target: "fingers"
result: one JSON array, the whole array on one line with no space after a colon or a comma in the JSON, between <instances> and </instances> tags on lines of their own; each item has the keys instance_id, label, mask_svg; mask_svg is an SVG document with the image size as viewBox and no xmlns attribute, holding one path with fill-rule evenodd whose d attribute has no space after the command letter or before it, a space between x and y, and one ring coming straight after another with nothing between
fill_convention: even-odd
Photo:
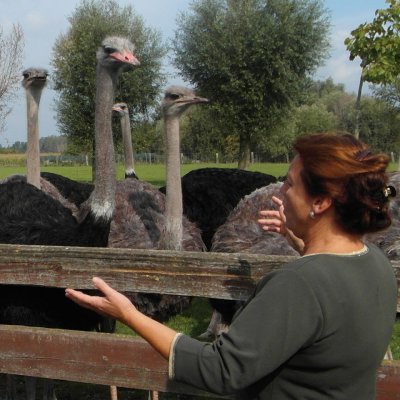
<instances>
[{"instance_id":1,"label":"fingers","mask_svg":"<svg viewBox=\"0 0 400 400\"><path fill-rule=\"evenodd\" d=\"M260 212L259 210L259 215L269 218L280 218L280 212L276 210L261 210Z\"/></svg>"},{"instance_id":2,"label":"fingers","mask_svg":"<svg viewBox=\"0 0 400 400\"><path fill-rule=\"evenodd\" d=\"M65 291L65 296L79 305L86 308L93 309L92 304L92 296L90 296L79 291L69 288L68 287Z\"/></svg>"},{"instance_id":3,"label":"fingers","mask_svg":"<svg viewBox=\"0 0 400 400\"><path fill-rule=\"evenodd\" d=\"M99 290L107 297L112 294L115 293L115 290L110 287L105 281L98 277L94 277L93 276L92 281L96 289L97 288Z\"/></svg>"},{"instance_id":4,"label":"fingers","mask_svg":"<svg viewBox=\"0 0 400 400\"><path fill-rule=\"evenodd\" d=\"M272 200L276 205L281 206L282 206L283 203L282 200L275 196L272 196Z\"/></svg>"}]
</instances>

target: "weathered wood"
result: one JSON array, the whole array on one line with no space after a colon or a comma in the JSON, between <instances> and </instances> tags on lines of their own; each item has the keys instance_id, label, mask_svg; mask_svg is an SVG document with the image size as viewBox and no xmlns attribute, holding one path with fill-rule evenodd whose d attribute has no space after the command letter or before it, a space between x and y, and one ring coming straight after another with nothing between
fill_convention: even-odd
<instances>
[{"instance_id":1,"label":"weathered wood","mask_svg":"<svg viewBox=\"0 0 400 400\"><path fill-rule=\"evenodd\" d=\"M109 385L137 389L200 395L208 397L218 397L209 393L198 390L190 386L168 380L168 366L166 361L144 341L140 338L122 335L86 332L80 332L26 327L0 326L0 373L20 374L86 383ZM377 375L377 400L400 399L400 361L384 361Z\"/></svg>"},{"instance_id":2,"label":"weathered wood","mask_svg":"<svg viewBox=\"0 0 400 400\"><path fill-rule=\"evenodd\" d=\"M120 249L0 245L0 283L9 284L36 285L62 287L92 288L91 278L97 275L103 278L118 290L163 293L232 299L246 299L259 279L267 273L280 268L294 257L238 254L177 252ZM168 381L167 363L147 344L141 339L128 336L34 328L17 326L0 326L0 373L9 373L131 388L193 394L216 397L188 386ZM400 362L385 362L380 369L377 379L379 400L400 399ZM392 262L393 268L400 286L400 262Z\"/></svg>"},{"instance_id":3,"label":"weathered wood","mask_svg":"<svg viewBox=\"0 0 400 400\"><path fill-rule=\"evenodd\" d=\"M192 252L183 252L101 248L90 248L47 246L0 245L0 283L37 285L61 287L92 288L91 277L100 276L118 290L162 293L243 300L247 298L260 278L267 273L282 266L294 257Z\"/></svg>"},{"instance_id":4,"label":"weathered wood","mask_svg":"<svg viewBox=\"0 0 400 400\"><path fill-rule=\"evenodd\" d=\"M400 400L400 361L390 361L384 360L378 372L377 377L377 400Z\"/></svg>"},{"instance_id":5,"label":"weathered wood","mask_svg":"<svg viewBox=\"0 0 400 400\"><path fill-rule=\"evenodd\" d=\"M87 383L118 386L128 388L210 396L207 392L195 389L190 386L168 380L168 363L146 342L140 338L123 335L88 332L83 332L29 327L2 325L0 329L0 373L16 374Z\"/></svg>"},{"instance_id":6,"label":"weathered wood","mask_svg":"<svg viewBox=\"0 0 400 400\"><path fill-rule=\"evenodd\" d=\"M0 283L37 285L61 287L92 288L91 277L99 275L119 291L129 291L151 292L242 300L246 299L252 291L257 281L268 272L281 268L283 264L295 258L288 256L277 256L255 255L240 253L210 253L100 248L90 248L47 246L0 245ZM400 298L400 261L393 261L392 263L399 285L399 300Z\"/></svg>"}]
</instances>

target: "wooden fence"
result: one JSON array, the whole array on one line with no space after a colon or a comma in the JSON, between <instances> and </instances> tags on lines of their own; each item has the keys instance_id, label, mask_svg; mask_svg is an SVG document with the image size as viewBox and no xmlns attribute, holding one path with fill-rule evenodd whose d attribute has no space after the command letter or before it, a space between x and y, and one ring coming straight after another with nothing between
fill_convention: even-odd
<instances>
[{"instance_id":1,"label":"wooden fence","mask_svg":"<svg viewBox=\"0 0 400 400\"><path fill-rule=\"evenodd\" d=\"M259 279L268 272L279 268L294 257L239 254L205 253L137 250L123 249L0 245L0 283L62 287L72 287L82 289L92 288L91 277L98 275L119 291L151 292L231 299L246 299ZM0 373L35 376L54 379L156 391L192 394L207 397L217 396L168 380L167 362L145 342L139 338L123 335L2 325L0 329ZM379 400L400 399L400 361L384 361L377 376ZM400 284L400 262L392 262L393 267Z\"/></svg>"}]
</instances>

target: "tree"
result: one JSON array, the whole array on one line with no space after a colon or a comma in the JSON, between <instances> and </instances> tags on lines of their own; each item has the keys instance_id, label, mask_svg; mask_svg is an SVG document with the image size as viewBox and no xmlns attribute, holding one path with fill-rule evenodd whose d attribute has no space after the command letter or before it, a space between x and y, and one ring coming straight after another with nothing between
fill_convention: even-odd
<instances>
[{"instance_id":1,"label":"tree","mask_svg":"<svg viewBox=\"0 0 400 400\"><path fill-rule=\"evenodd\" d=\"M397 129L400 118L400 79L398 79L391 84L381 86L373 88L373 93L375 98L386 104L390 111L393 116L389 121L395 123L391 123L391 127L392 131L396 132L392 137L392 141L390 149L391 154L395 154L393 150L397 148L398 164L398 169L400 172L400 133Z\"/></svg>"},{"instance_id":2,"label":"tree","mask_svg":"<svg viewBox=\"0 0 400 400\"><path fill-rule=\"evenodd\" d=\"M152 29L146 28L141 18L135 14L132 6L120 7L115 0L82 0L80 4L69 19L70 27L67 33L60 35L54 46L54 57L52 63L54 70L54 88L60 93L56 105L58 124L62 133L75 142L75 148L79 145L84 152L90 151L93 145L94 127L94 108L96 61L95 56L97 49L104 38L110 35L120 35L128 37L136 46L136 54L141 63L140 67L128 72L121 73L115 99L126 102L129 106L131 114L144 116L156 107L161 86L165 84L165 78L161 72L161 62L166 52L166 48L161 41L160 34ZM119 132L119 128L114 131Z\"/></svg>"},{"instance_id":3,"label":"tree","mask_svg":"<svg viewBox=\"0 0 400 400\"><path fill-rule=\"evenodd\" d=\"M240 139L239 168L246 168L249 164L251 147L255 147L261 136L268 135L268 131L299 97L303 80L319 66L325 56L328 45L327 36L329 28L329 19L319 0L197 0L192 3L190 13L183 13L179 16L173 44L175 65L180 71L183 78L198 88L202 94L212 99L213 103L210 107L214 112L216 121L223 121L226 136L234 134Z\"/></svg>"},{"instance_id":4,"label":"tree","mask_svg":"<svg viewBox=\"0 0 400 400\"><path fill-rule=\"evenodd\" d=\"M359 124L361 97L363 82L369 82L377 84L389 84L399 77L400 71L400 4L398 0L385 0L390 6L386 9L380 9L376 10L374 20L370 23L364 23L351 32L351 37L345 38L345 44L350 54L350 60L354 60L358 56L361 60L361 66L362 70L361 74L356 106L355 126L354 133L357 138L359 135Z\"/></svg>"},{"instance_id":5,"label":"tree","mask_svg":"<svg viewBox=\"0 0 400 400\"><path fill-rule=\"evenodd\" d=\"M14 24L9 35L5 35L1 26L0 29L0 132L4 130L7 116L11 113L11 109L9 105L15 94L15 89L21 80L21 75L20 66L22 62L22 57L24 45L24 38L22 29L19 24Z\"/></svg>"}]
</instances>

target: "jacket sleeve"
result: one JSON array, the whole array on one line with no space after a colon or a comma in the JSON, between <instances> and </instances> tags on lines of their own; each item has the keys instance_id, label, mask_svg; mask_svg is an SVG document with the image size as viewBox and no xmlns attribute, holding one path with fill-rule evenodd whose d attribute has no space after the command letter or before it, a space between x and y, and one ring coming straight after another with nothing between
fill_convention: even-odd
<instances>
[{"instance_id":1,"label":"jacket sleeve","mask_svg":"<svg viewBox=\"0 0 400 400\"><path fill-rule=\"evenodd\" d=\"M172 379L192 385L198 388L219 394L227 394L244 389L263 377L268 376L300 349L312 342L320 335L323 325L323 318L319 304L312 290L304 279L295 270L281 270L269 274L260 281L252 297L235 317L228 332L223 334L213 343L205 343L184 335L177 337L171 352L172 363L170 371Z\"/></svg>"}]
</instances>

